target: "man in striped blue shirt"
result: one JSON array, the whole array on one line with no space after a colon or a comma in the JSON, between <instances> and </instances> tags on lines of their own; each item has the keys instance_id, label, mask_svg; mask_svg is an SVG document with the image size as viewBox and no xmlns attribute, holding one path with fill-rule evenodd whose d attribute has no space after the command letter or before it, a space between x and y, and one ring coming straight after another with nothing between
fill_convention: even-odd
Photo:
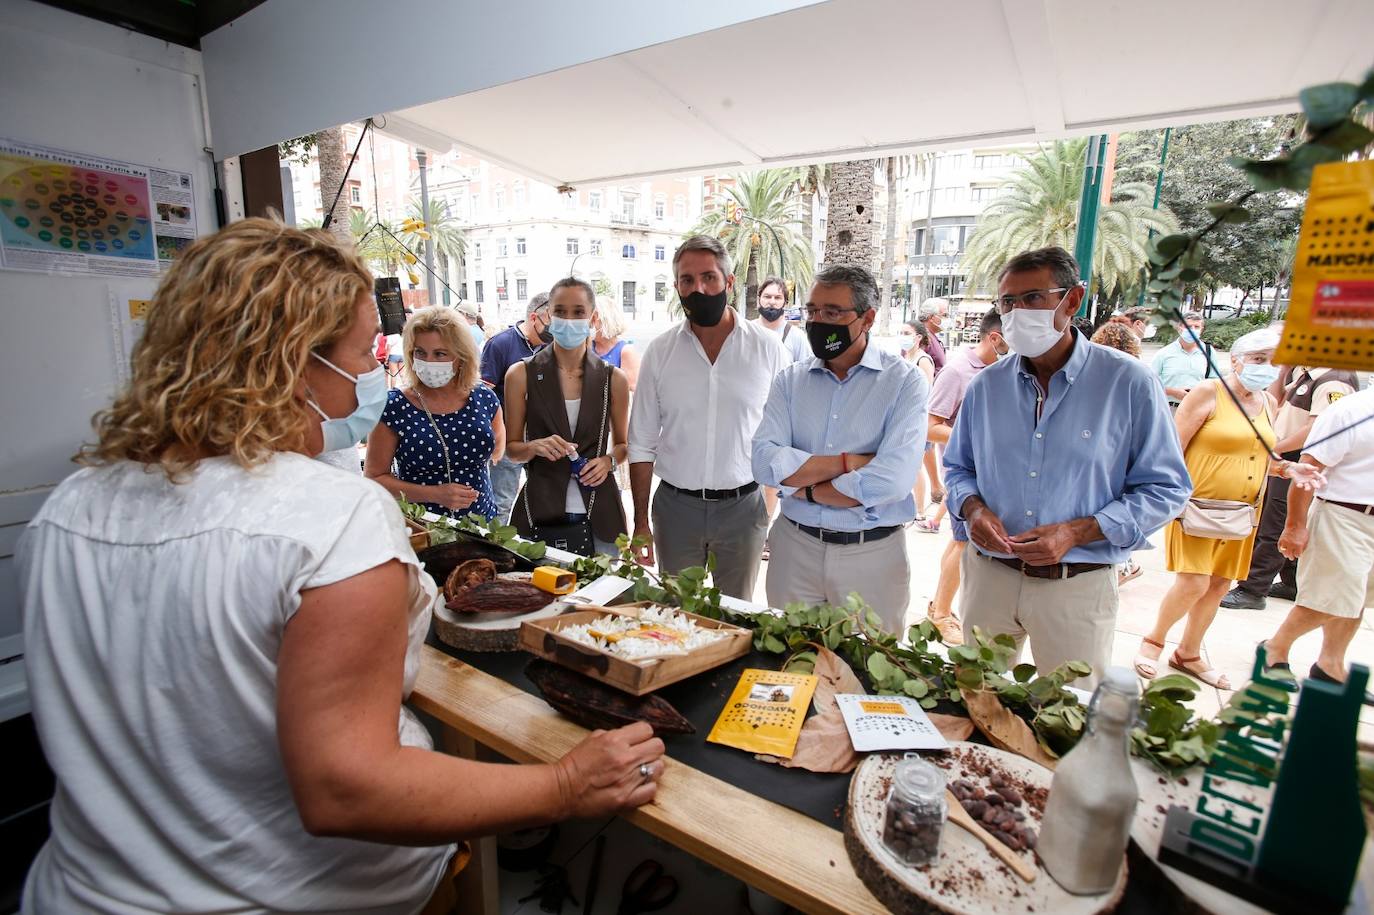
<instances>
[{"instance_id":1,"label":"man in striped blue shirt","mask_svg":"<svg viewBox=\"0 0 1374 915\"><path fill-rule=\"evenodd\" d=\"M831 266L818 271L804 311L808 341L814 357L787 365L775 378L752 447L752 466L757 482L782 490L782 513L769 534L770 559L766 582L769 605L780 608L792 601L839 604L855 591L879 613L888 631L903 633L911 576L903 526L916 517L912 489L924 449L928 387L923 375L900 357L885 352L869 341L880 291L871 273L858 266Z\"/></svg>"}]
</instances>

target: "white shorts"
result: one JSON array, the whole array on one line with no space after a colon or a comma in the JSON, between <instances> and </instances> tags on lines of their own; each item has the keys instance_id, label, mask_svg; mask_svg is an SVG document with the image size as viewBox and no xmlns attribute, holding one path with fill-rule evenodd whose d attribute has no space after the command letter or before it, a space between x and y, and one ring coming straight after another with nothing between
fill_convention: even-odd
<instances>
[{"instance_id":1,"label":"white shorts","mask_svg":"<svg viewBox=\"0 0 1374 915\"><path fill-rule=\"evenodd\" d=\"M1365 608L1374 606L1374 517L1315 498L1308 516L1309 542L1298 563L1296 604L1341 618L1359 618Z\"/></svg>"}]
</instances>

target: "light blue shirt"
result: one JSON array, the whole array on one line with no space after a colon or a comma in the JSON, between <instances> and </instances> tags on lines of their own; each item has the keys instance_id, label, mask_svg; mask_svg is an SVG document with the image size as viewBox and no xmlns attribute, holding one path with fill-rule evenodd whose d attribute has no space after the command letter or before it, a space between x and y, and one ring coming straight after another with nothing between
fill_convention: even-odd
<instances>
[{"instance_id":1,"label":"light blue shirt","mask_svg":"<svg viewBox=\"0 0 1374 915\"><path fill-rule=\"evenodd\" d=\"M1053 375L1038 423L1036 413L1041 390L1028 364L1021 357L1006 358L980 372L969 386L944 456L948 509L962 519L963 502L978 494L1012 536L1037 526L1091 516L1107 539L1071 549L1063 562L1124 563L1131 551L1149 548L1147 537L1179 514L1193 488L1162 388L1149 369L1132 356L1091 342L1074 330L1075 345L1067 364Z\"/></svg>"},{"instance_id":2,"label":"light blue shirt","mask_svg":"<svg viewBox=\"0 0 1374 915\"><path fill-rule=\"evenodd\" d=\"M1178 388L1189 389L1198 385L1206 375L1208 363L1203 347L1196 347L1190 352L1184 350L1179 341L1175 340L1160 350L1151 362L1151 367L1165 388ZM1170 402L1177 402L1171 397Z\"/></svg>"},{"instance_id":3,"label":"light blue shirt","mask_svg":"<svg viewBox=\"0 0 1374 915\"><path fill-rule=\"evenodd\" d=\"M924 375L898 356L881 350L870 338L860 362L841 381L814 355L783 368L775 378L752 444L752 469L757 482L783 490L782 513L794 522L833 531L851 532L904 524L916 517L912 493L926 440L926 408L929 391ZM842 453L876 454L865 467L840 475L831 481L838 491L862 504L858 507L841 508L815 504L791 496L798 489L781 483L814 455L838 455Z\"/></svg>"}]
</instances>

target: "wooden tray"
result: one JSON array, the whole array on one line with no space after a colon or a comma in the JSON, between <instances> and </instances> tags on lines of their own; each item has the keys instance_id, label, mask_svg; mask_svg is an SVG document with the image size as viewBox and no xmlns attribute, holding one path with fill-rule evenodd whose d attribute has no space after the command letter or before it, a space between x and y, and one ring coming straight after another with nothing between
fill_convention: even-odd
<instances>
[{"instance_id":1,"label":"wooden tray","mask_svg":"<svg viewBox=\"0 0 1374 915\"><path fill-rule=\"evenodd\" d=\"M948 821L942 831L939 860L932 866L916 868L901 861L881 841L886 799L895 767L902 754L869 755L852 776L844 827L844 843L854 869L871 892L895 913L941 913L945 915L1024 915L1041 912L1056 915L1092 915L1114 909L1125 889L1127 870L1124 856L1117 884L1110 893L1094 896L1075 896L1060 888L1029 851L1020 853L1040 871L1034 883L1022 882L972 834ZM1000 771L1015 781L1047 790L1054 773L1020 756L994 748L965 742L953 742L949 753L921 754L928 761L946 770L948 781L968 776L984 783L984 778L970 774L982 770ZM1029 799L1026 804L1027 822L1039 833L1042 809Z\"/></svg>"},{"instance_id":2,"label":"wooden tray","mask_svg":"<svg viewBox=\"0 0 1374 915\"><path fill-rule=\"evenodd\" d=\"M642 610L642 606L588 607L550 619L529 619L520 625L520 647L533 654L577 671L606 684L635 695L643 695L718 666L748 653L752 644L752 631L741 627L689 613L681 613L700 627L727 631L729 636L687 654L632 661L563 636L559 631L562 627L590 622L607 615L638 618Z\"/></svg>"}]
</instances>

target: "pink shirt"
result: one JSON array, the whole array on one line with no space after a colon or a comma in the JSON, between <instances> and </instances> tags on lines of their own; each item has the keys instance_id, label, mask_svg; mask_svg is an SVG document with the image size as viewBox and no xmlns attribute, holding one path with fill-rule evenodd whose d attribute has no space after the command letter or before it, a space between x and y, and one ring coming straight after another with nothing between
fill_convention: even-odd
<instances>
[{"instance_id":1,"label":"pink shirt","mask_svg":"<svg viewBox=\"0 0 1374 915\"><path fill-rule=\"evenodd\" d=\"M928 405L928 412L951 422L956 418L969 384L975 375L986 366L979 358L973 345L952 351L944 368L936 377L931 390Z\"/></svg>"}]
</instances>

